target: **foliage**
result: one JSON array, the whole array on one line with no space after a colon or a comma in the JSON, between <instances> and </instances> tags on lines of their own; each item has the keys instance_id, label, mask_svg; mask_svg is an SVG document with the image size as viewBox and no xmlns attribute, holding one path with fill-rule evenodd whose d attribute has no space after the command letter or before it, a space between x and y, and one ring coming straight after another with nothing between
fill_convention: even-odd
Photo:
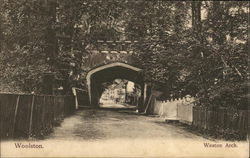
<instances>
[{"instance_id":1,"label":"foliage","mask_svg":"<svg viewBox=\"0 0 250 158\"><path fill-rule=\"evenodd\" d=\"M89 1L91 0L82 1L78 0L74 1L61 1L58 3L54 0L44 1L38 0L32 1L22 0L18 1L8 0L4 0L1 4L1 11L0 18L3 23L1 26L1 32L4 36L3 45L1 37L1 51L1 80L9 83L13 82L15 86L20 86L21 91L29 92L34 91L41 92L42 77L44 73L51 73L56 74L56 78L61 78L67 82L65 86L79 85L82 81L81 75L85 72L81 69L82 59L89 53L84 49L92 42L103 38L107 39L118 38L117 27L117 13L121 11L121 6L117 1L113 3L109 2L104 3L99 1Z\"/></svg>"},{"instance_id":2,"label":"foliage","mask_svg":"<svg viewBox=\"0 0 250 158\"><path fill-rule=\"evenodd\" d=\"M188 8L189 4L186 2L168 2L157 1L153 2L142 2L138 4L135 8L134 14L127 30L129 35L135 36L131 38L139 38L142 44L137 47L138 62L135 62L144 67L146 80L161 83L165 83L164 90L168 95L173 94L180 93L181 78L182 76L181 72L184 68L181 62L186 52L184 43L186 42L179 36L183 36L186 31L184 25L186 25L188 16L187 15ZM133 22L137 21L137 23Z\"/></svg>"},{"instance_id":3,"label":"foliage","mask_svg":"<svg viewBox=\"0 0 250 158\"><path fill-rule=\"evenodd\" d=\"M247 52L247 20L246 16L247 12L247 3L243 2L210 2L207 9L208 10L207 17L202 22L201 31L199 34L202 43L200 43L200 50L199 54L194 51L191 52L189 58L194 61L195 65L190 65L188 66L191 72L188 80L198 90L195 94L198 96L200 104L207 106L229 106L243 109L247 109L247 101L248 92L246 84L249 79L248 64L249 60ZM198 47L194 45L193 47Z\"/></svg>"},{"instance_id":4,"label":"foliage","mask_svg":"<svg viewBox=\"0 0 250 158\"><path fill-rule=\"evenodd\" d=\"M144 68L145 80L160 85L161 90L165 92L165 97L178 96L189 94L199 97L199 104L206 106L233 106L245 109L248 97L247 82L249 78L247 46L247 18L249 3L241 1L204 1L200 2L168 1L159 0L155 1L126 1L114 0L110 1L76 0L72 1L64 0L59 1L51 0L46 1L36 0L32 1L24 0L2 0L0 11L0 33L4 37L0 39L1 45L0 64L1 82L11 83L24 91L40 91L42 74L48 72L52 72L67 82L66 86L82 86L86 71L82 69L82 64L89 53L86 49L98 40L117 40L126 39L140 41L135 48L134 64Z\"/></svg>"},{"instance_id":5,"label":"foliage","mask_svg":"<svg viewBox=\"0 0 250 158\"><path fill-rule=\"evenodd\" d=\"M37 91L41 80L42 73L48 70L49 68L45 60L46 56L43 52L44 37L43 33L44 29L47 25L47 17L40 14L38 10L43 11L44 8L32 2L23 1L19 1L5 0L0 7L3 11L1 15L3 19L3 23L4 29L3 28L4 41L2 46L3 48L1 52L1 75L2 83L10 83L15 86L20 88L20 89L25 92Z\"/></svg>"}]
</instances>

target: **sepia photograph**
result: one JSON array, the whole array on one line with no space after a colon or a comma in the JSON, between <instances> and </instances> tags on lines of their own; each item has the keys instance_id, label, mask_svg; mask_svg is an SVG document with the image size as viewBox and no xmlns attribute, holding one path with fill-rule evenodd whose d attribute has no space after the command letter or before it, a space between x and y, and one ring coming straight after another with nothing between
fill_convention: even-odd
<instances>
[{"instance_id":1,"label":"sepia photograph","mask_svg":"<svg viewBox=\"0 0 250 158\"><path fill-rule=\"evenodd\" d=\"M121 157L212 158L249 158L249 102L250 98L249 43L249 1L205 1L199 0L193 1L155 0L0 0L0 158L17 157L109 157L116 158Z\"/></svg>"}]
</instances>

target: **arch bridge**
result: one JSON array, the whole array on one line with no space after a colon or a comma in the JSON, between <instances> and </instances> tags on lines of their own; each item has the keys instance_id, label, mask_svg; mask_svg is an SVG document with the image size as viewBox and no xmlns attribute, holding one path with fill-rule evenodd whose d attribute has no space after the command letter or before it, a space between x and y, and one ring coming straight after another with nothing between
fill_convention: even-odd
<instances>
[{"instance_id":1,"label":"arch bridge","mask_svg":"<svg viewBox=\"0 0 250 158\"><path fill-rule=\"evenodd\" d=\"M87 70L86 79L86 84L88 92L89 102L91 106L98 107L100 98L104 90L102 86L103 83L112 81L116 79L124 79L135 83L141 86L141 98L139 101L139 110L142 109L145 102L146 96L146 85L144 82L143 70L134 64L135 63L134 56L137 53L133 51L133 47L139 42L137 41L97 41L98 48L97 46L91 46L91 50L89 50L89 56L85 59L82 69Z\"/></svg>"},{"instance_id":2,"label":"arch bridge","mask_svg":"<svg viewBox=\"0 0 250 158\"><path fill-rule=\"evenodd\" d=\"M136 83L141 86L141 94L142 98L146 98L145 93L145 84L143 80L143 78L142 69L123 63L119 62L113 62L115 63L111 63L97 67L88 72L86 79L87 81L88 90L90 105L93 106L98 106L99 104L99 100L103 91L102 84L103 83L115 80L116 79L125 79L133 82ZM143 106L144 100L145 99L141 99L139 104L139 108Z\"/></svg>"}]
</instances>

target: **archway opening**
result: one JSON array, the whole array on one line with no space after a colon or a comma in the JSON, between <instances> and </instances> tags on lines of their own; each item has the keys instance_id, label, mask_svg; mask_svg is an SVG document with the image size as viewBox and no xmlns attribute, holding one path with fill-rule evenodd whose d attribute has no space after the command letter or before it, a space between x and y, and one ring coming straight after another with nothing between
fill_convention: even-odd
<instances>
[{"instance_id":1,"label":"archway opening","mask_svg":"<svg viewBox=\"0 0 250 158\"><path fill-rule=\"evenodd\" d=\"M144 82L142 73L142 69L134 67L130 65L123 63L117 62L98 67L88 72L87 77L88 90L89 94L89 98L91 106L100 107L100 99L105 89L102 85L106 83L111 83L116 79L118 79L130 81L141 87L141 96L142 96L138 106L140 106L143 104L144 92Z\"/></svg>"},{"instance_id":2,"label":"archway opening","mask_svg":"<svg viewBox=\"0 0 250 158\"><path fill-rule=\"evenodd\" d=\"M111 82L107 82L102 84L104 89L99 101L101 109L102 108L122 108L137 109L139 105L139 101L141 97L141 87L140 85L128 80L122 79L115 79L115 80Z\"/></svg>"}]
</instances>

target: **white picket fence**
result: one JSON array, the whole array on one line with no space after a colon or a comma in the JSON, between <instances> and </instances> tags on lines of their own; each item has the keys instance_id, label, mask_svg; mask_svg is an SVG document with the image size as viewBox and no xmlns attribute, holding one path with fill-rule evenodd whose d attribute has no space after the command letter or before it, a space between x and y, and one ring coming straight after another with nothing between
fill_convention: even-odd
<instances>
[{"instance_id":1,"label":"white picket fence","mask_svg":"<svg viewBox=\"0 0 250 158\"><path fill-rule=\"evenodd\" d=\"M153 110L153 114L158 115L161 117L162 117L167 120L179 120L179 121L184 123L191 124L193 120L193 105L194 98L192 97L186 97L182 98L174 99L163 101L156 100Z\"/></svg>"}]
</instances>

